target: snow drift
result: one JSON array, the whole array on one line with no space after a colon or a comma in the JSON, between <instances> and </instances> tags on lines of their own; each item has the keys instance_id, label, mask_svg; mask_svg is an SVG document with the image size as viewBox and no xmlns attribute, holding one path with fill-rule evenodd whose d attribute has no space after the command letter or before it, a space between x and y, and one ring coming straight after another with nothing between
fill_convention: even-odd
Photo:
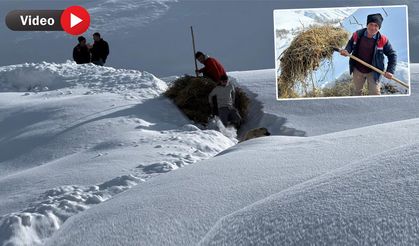
<instances>
[{"instance_id":1,"label":"snow drift","mask_svg":"<svg viewBox=\"0 0 419 246\"><path fill-rule=\"evenodd\" d=\"M373 225L374 231L367 232L376 235L372 240L385 236L388 231L409 228L396 239L411 241L412 232L419 230L419 225L411 220L406 221L406 227L400 227L399 221L387 220L387 216L419 213L416 204L418 190L417 182L413 179L418 171L416 164L417 155L409 156L411 147L399 149L401 145L414 147L418 144L418 134L411 134L418 131L419 120L415 119L378 125L307 138L291 137L268 137L246 141L231 148L210 159L154 179L119 195L117 199L112 199L70 219L53 237L46 245L64 245L70 242L80 245L116 244L135 245L140 242L145 245L194 245L201 241L220 245L253 244L264 236L277 238L276 232L284 237L283 242L293 242L302 243L301 238L309 238L314 242L326 242L328 225L336 225L334 232L346 229L344 222L349 221L354 224L350 228L362 229ZM381 220L369 221L355 216L366 214L375 208L380 210L366 218L382 215L388 226L381 226ZM336 240L348 244L352 243L350 236L363 240L355 235L336 233ZM300 231L285 235L294 228L311 228L319 222L318 230ZM265 225L265 211L272 211L274 223ZM235 212L245 216L246 221L241 224L240 216L234 217ZM312 214L316 216L312 220L303 220ZM314 219L323 216L324 224ZM279 228L286 221L290 222L287 227ZM245 212L251 209L253 217ZM293 219L294 210L299 217ZM228 220L230 213L235 220ZM329 210L322 210L321 204ZM253 213L260 207L260 213ZM235 231L235 225L242 229ZM352 184L352 189L344 190ZM273 231L269 225L278 229Z\"/></svg>"},{"instance_id":2,"label":"snow drift","mask_svg":"<svg viewBox=\"0 0 419 246\"><path fill-rule=\"evenodd\" d=\"M415 202L417 185L411 182L416 171L414 165L416 153L419 111L416 106L417 96L369 99L323 100L300 102L277 102L270 97L274 84L274 70L239 72L231 73L238 83L249 91L252 98L251 112L256 117L247 127L268 126L275 134L304 135L318 135L306 138L278 136L256 139L236 145L237 141L213 130L204 130L191 124L169 100L160 96L167 87L166 83L146 72L85 65L81 66L69 62L62 64L41 63L16 65L1 68L0 78L9 77L19 83L3 85L0 101L0 126L8 131L0 132L0 148L5 150L0 157L0 243L15 245L29 244L64 245L136 245L140 242L149 245L215 243L235 243L236 237L224 238L232 232L224 225L235 225L249 232L261 220L261 226L279 225L284 222L274 216L271 224L264 221L267 204L292 209L303 219L307 210L327 221L325 227L317 226L319 234L289 235L287 242L299 242L306 237L321 242L327 223L345 228L342 222L350 221L355 229L375 225L377 235L400 228L397 220L385 220L387 227L382 227L378 220L348 220L352 212L368 213L373 206L360 210L350 206L347 199L365 188L363 195L353 201L355 206L361 206L371 196L380 210L404 216L404 209L396 211L396 207L409 209L411 214L418 213L410 202ZM309 227L320 221L292 219L289 212L280 209L272 214L288 219L291 228ZM378 178L388 179L389 185L399 180L398 186L385 194L379 189L367 188L386 181L377 181L377 168L382 168ZM268 235L280 240L278 230L240 236L247 242ZM415 221L409 220L399 239L408 242L416 229ZM305 202L299 211L296 204L303 195L314 204L322 204L329 210L317 210ZM242 225L235 215L248 219L246 212L255 208L261 209L247 222L248 227ZM28 84L37 86L41 81L50 81L44 89L24 91ZM39 71L47 79L39 80L27 75ZM352 239L338 234L340 241L347 242ZM401 175L388 177L393 172ZM395 166L398 159L403 165ZM375 106L375 111L365 110ZM351 184L356 184L350 189L345 189ZM417 84L416 71L413 80ZM328 204L323 204L322 196Z\"/></svg>"},{"instance_id":3,"label":"snow drift","mask_svg":"<svg viewBox=\"0 0 419 246\"><path fill-rule=\"evenodd\" d=\"M201 245L271 245L275 244L286 245L308 245L312 243L328 245L336 244L343 245L355 245L359 244L376 245L413 245L418 243L419 222L417 205L419 201L419 169L417 165L419 158L418 143L398 148L354 162L278 193L240 210L221 219L201 241Z\"/></svg>"},{"instance_id":4,"label":"snow drift","mask_svg":"<svg viewBox=\"0 0 419 246\"><path fill-rule=\"evenodd\" d=\"M0 91L3 95L0 99L0 148L3 152L0 156L0 245L40 245L50 236L69 218L111 198L116 195L156 176L213 156L238 142L232 136L227 137L218 131L201 129L194 125L167 99L161 96L167 88L167 84L149 73L135 70L116 69L108 67L99 67L89 64L81 66L69 61L63 64L47 63L32 63L0 67Z\"/></svg>"}]
</instances>

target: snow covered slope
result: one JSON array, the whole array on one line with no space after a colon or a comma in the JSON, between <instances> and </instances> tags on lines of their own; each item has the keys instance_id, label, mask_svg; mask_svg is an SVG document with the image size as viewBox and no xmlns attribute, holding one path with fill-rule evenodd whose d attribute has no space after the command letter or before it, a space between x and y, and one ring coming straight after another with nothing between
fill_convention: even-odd
<instances>
[{"instance_id":1,"label":"snow covered slope","mask_svg":"<svg viewBox=\"0 0 419 246\"><path fill-rule=\"evenodd\" d=\"M414 234L419 230L418 222L408 217L419 213L416 203L419 192L417 182L417 155L419 120L415 119L392 122L305 138L279 136L256 139L241 143L208 160L162 175L129 190L83 213L70 218L56 234L48 241L46 245L65 245L71 243L79 245L179 245L214 244L221 245L270 243L269 238L281 240L285 243L297 245L306 242L328 243L334 240L350 246L357 239L359 243L369 242L384 243L389 235L394 242L415 242ZM349 100L339 104L352 110L350 116L344 118L350 126L366 124L371 122L353 122L359 119L353 116L366 101ZM392 101L402 112L404 97L391 97L380 102ZM383 117L374 120L379 121L392 111L395 107L381 111ZM322 105L333 104L336 100L321 100ZM329 115L337 114L341 108L329 111ZM308 119L303 122L307 125L318 123ZM303 109L294 106L295 112L302 114ZM359 235L357 230L365 230L365 235ZM412 79L417 83L417 72ZM328 123L325 119L318 127ZM415 101L417 97L412 96L410 100ZM335 230L329 231L331 225Z\"/></svg>"},{"instance_id":2,"label":"snow covered slope","mask_svg":"<svg viewBox=\"0 0 419 246\"><path fill-rule=\"evenodd\" d=\"M417 234L419 227L418 210L419 195L419 169L417 165L419 158L419 143L407 145L363 159L356 161L268 197L221 219L204 238L201 245L245 245L249 244L260 245L307 245L311 243L326 245L359 245L417 245L419 241Z\"/></svg>"},{"instance_id":3,"label":"snow covered slope","mask_svg":"<svg viewBox=\"0 0 419 246\"><path fill-rule=\"evenodd\" d=\"M266 114L258 114L260 117L251 120L259 123L252 123L252 126L243 126L249 128L255 125L267 127L272 132L276 134L291 135L302 135L311 136L350 129L406 119L410 119L419 117L419 109L416 104L419 100L419 82L418 78L419 72L419 64L411 64L411 96L394 96L388 97L366 98L332 99L325 99L294 101L276 101L275 90L271 90L275 85L275 73L274 69L240 72L232 72L228 74L238 80L240 85L250 91L249 94L257 100L255 110L260 112L261 107Z\"/></svg>"},{"instance_id":4,"label":"snow covered slope","mask_svg":"<svg viewBox=\"0 0 419 246\"><path fill-rule=\"evenodd\" d=\"M322 177L337 177L341 180L350 180L332 186L339 190L345 189L345 182L355 181L353 173L369 176L375 173L374 169L363 171L360 160L365 159L372 166L381 166L380 156L397 153L395 159L408 155L413 157L408 163L415 162L415 154L398 147L418 145L417 92L410 97L400 97L292 102L277 102L270 94L274 83L273 70L238 72L231 73L238 84L246 89L253 100L248 128L267 126L274 134L291 135L257 139L234 146L238 141L213 130L201 130L182 116L175 106L160 95L167 87L166 83L146 72L88 65L77 66L71 62L60 64L45 63L16 65L0 68L0 127L6 131L0 131L0 240L1 244L20 245L136 245L140 242L149 245L170 244L179 245L228 241L222 236L234 233L225 229L224 224L242 226L235 215L263 204L274 204L284 193L291 197L310 193L304 182L324 184ZM417 191L402 177L390 196L404 189L410 191L399 207L411 200L408 196ZM414 64L413 85L417 84L419 67ZM333 196L329 201L344 204L345 200ZM400 234L398 239L406 241L411 234ZM406 169L414 173L415 165L406 165ZM263 221L265 209L255 217ZM398 226L389 220L389 228L396 230ZM381 177L390 179L387 174L399 169L391 169ZM379 203L383 208L396 209L385 203ZM367 226L366 221L358 220L356 225ZM377 201L381 201L381 192L377 189ZM369 107L375 107L377 112L365 111ZM319 135L307 138L293 137L305 135ZM379 228L375 232L379 235L386 231ZM290 235L291 239L300 239L297 235ZM193 165L187 165L205 159L209 159ZM371 183L358 182L366 187ZM296 227L306 225L295 222ZM256 232L254 239L262 236ZM409 228L416 229L412 223Z\"/></svg>"},{"instance_id":5,"label":"snow covered slope","mask_svg":"<svg viewBox=\"0 0 419 246\"><path fill-rule=\"evenodd\" d=\"M36 245L49 236L68 218L110 198L116 194L152 177L213 156L238 142L214 130L202 130L191 124L169 100L160 96L167 87L166 83L146 72L88 65L77 65L71 61L63 64L44 63L15 65L0 68L0 207L0 245Z\"/></svg>"},{"instance_id":6,"label":"snow covered slope","mask_svg":"<svg viewBox=\"0 0 419 246\"><path fill-rule=\"evenodd\" d=\"M310 190L297 189L298 185L313 179L314 185L319 176L348 165L355 167L346 173L361 171L370 163L380 166L380 155L387 156L386 152L396 150L393 160L397 160L409 153L399 147L418 144L419 119L405 121L385 124L308 138L288 137L266 137L245 142L229 149L216 157L158 177L132 189L112 199L68 220L47 245L65 245L69 243L80 245L136 245L140 243L146 245L196 245L220 219L275 194L288 191L303 191L292 195L304 200L303 194L308 195ZM360 196L361 201L354 200L355 205L367 204L370 199L383 200L382 196L387 194L387 203L378 203L377 207L385 211L397 209L395 202L401 195L405 199L398 202L411 209L410 214L419 213L417 206L412 206L419 191L417 185L412 185L412 175L401 175L411 170L413 175L418 172L417 159L411 159L408 164L386 170L385 175L379 176L372 171L361 172L362 175L371 175L370 179L374 182L380 177L390 182L391 171L404 171L398 178L398 184L388 193L370 191L371 196ZM257 243L248 238L245 230L233 237L235 231L227 234L233 240L221 245L232 245L229 243ZM254 230L257 239L277 231L259 231L258 213L256 219L246 224L249 231ZM340 213L339 206L335 206L326 219L333 224L335 214L349 221L351 213ZM300 203L280 199L283 203L288 202L304 211L310 209L310 203ZM311 225L297 219L287 227L305 227ZM336 171L342 178L342 189L354 179L355 175L348 178ZM274 211L292 218L292 214L280 207L270 207ZM362 178L363 182L353 182L354 190L362 190L367 178ZM320 242L325 235L321 233L313 235L313 242ZM368 225L363 219L355 226L363 228ZM387 232L374 227L377 237ZM207 236L216 242L223 242L224 236L218 241L218 237ZM339 223L335 220L336 230L345 229ZM389 223L389 228L396 230L398 225ZM298 239L294 234L289 234L289 240ZM397 240L412 235L400 234ZM338 182L332 179L318 183ZM337 204L342 204L345 200L337 200ZM369 157L367 162L358 162ZM232 241L241 237L243 241ZM213 231L219 232L218 225ZM311 235L309 231L302 235ZM319 187L315 192L322 192ZM419 229L416 223L415 231ZM384 213L383 216L392 216Z\"/></svg>"}]
</instances>

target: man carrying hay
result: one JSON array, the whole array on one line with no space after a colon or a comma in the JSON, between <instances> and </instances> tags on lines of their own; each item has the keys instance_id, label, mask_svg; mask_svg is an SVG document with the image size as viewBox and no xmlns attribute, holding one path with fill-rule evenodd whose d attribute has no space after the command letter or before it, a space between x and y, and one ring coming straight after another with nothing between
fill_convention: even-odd
<instances>
[{"instance_id":1,"label":"man carrying hay","mask_svg":"<svg viewBox=\"0 0 419 246\"><path fill-rule=\"evenodd\" d=\"M224 67L214 58L210 57L206 55L200 51L196 52L195 57L198 61L204 65L204 67L203 68L196 71L198 73L203 73L203 76L211 79L215 82L219 84L221 76L226 75L226 73Z\"/></svg>"},{"instance_id":2,"label":"man carrying hay","mask_svg":"<svg viewBox=\"0 0 419 246\"><path fill-rule=\"evenodd\" d=\"M236 128L240 128L241 119L240 114L234 106L235 96L235 89L232 83L228 82L228 76L224 74L220 78L220 82L211 92L208 97L211 108L213 107L213 102L212 100L215 95L217 101L219 118L226 127L229 123L233 124Z\"/></svg>"},{"instance_id":3,"label":"man carrying hay","mask_svg":"<svg viewBox=\"0 0 419 246\"><path fill-rule=\"evenodd\" d=\"M395 51L392 47L387 37L379 32L384 18L379 14L372 14L367 16L367 28L361 29L353 33L345 48L340 51L341 56L347 56L351 53L355 56L377 68L384 71L384 55L386 55L388 59L387 69L384 75L387 79L392 79L396 66L397 60L397 56ZM366 79L368 86L369 95L381 95L380 86L381 88L380 81L381 74L377 72L373 71L369 68L350 58L350 73L353 74L353 81L355 88L355 95L360 96Z\"/></svg>"}]
</instances>

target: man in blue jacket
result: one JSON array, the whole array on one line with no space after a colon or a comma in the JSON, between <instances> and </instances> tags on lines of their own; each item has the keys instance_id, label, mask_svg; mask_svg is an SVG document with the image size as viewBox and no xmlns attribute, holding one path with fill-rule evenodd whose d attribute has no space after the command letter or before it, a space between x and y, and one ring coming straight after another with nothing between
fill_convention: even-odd
<instances>
[{"instance_id":1,"label":"man in blue jacket","mask_svg":"<svg viewBox=\"0 0 419 246\"><path fill-rule=\"evenodd\" d=\"M379 32L384 18L379 14L372 14L367 16L367 28L361 29L355 32L354 33L344 49L340 51L340 55L347 56L351 53L355 56L377 68L385 72L384 77L392 79L397 63L397 55L395 51L392 47L387 37ZM355 95L360 97L365 81L368 81L368 87L369 95L381 95L380 87L381 88L380 80L381 74L376 72L354 60L350 58L350 73L353 74L353 80L355 88ZM384 55L386 55L388 59L387 69L384 71Z\"/></svg>"}]
</instances>

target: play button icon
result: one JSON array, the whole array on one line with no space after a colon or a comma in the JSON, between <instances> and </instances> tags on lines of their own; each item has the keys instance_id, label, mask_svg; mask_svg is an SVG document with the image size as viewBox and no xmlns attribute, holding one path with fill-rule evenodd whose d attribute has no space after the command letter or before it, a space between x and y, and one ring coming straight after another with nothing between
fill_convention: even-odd
<instances>
[{"instance_id":1,"label":"play button icon","mask_svg":"<svg viewBox=\"0 0 419 246\"><path fill-rule=\"evenodd\" d=\"M70 23L70 28L72 28L82 22L83 20L79 18L75 15L71 13L70 19L71 21L70 20L71 25Z\"/></svg>"},{"instance_id":2,"label":"play button icon","mask_svg":"<svg viewBox=\"0 0 419 246\"><path fill-rule=\"evenodd\" d=\"M84 8L80 6L73 6L64 10L61 16L61 20L60 20L63 30L72 35L80 35L87 31L89 27L90 23L90 16L87 10Z\"/></svg>"}]
</instances>

